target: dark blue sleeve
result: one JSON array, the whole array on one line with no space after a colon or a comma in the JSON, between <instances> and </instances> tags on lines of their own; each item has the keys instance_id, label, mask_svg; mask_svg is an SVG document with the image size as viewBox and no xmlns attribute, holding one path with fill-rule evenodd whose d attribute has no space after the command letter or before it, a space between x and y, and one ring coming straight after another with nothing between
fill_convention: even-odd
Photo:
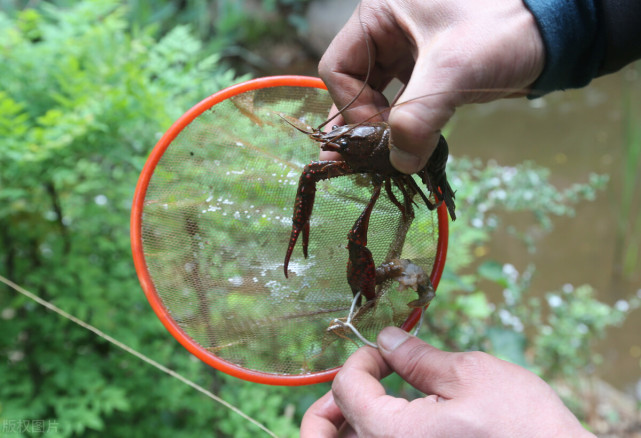
<instances>
[{"instance_id":1,"label":"dark blue sleeve","mask_svg":"<svg viewBox=\"0 0 641 438\"><path fill-rule=\"evenodd\" d=\"M542 73L532 86L533 90L538 93L543 93L568 88L577 88L587 85L598 73L604 56L605 42L599 9L598 0L523 0L536 19L546 50L545 65Z\"/></svg>"},{"instance_id":2,"label":"dark blue sleeve","mask_svg":"<svg viewBox=\"0 0 641 438\"><path fill-rule=\"evenodd\" d=\"M641 0L599 0L603 26L605 30L605 53L599 74L604 74L616 71L633 60L641 59Z\"/></svg>"}]
</instances>

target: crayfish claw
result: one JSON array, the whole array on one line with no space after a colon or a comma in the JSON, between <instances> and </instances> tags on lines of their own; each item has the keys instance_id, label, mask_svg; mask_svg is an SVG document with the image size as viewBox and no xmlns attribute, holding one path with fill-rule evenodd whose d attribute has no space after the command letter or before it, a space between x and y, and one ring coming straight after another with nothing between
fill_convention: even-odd
<instances>
[{"instance_id":1,"label":"crayfish claw","mask_svg":"<svg viewBox=\"0 0 641 438\"><path fill-rule=\"evenodd\" d=\"M303 240L302 244L303 248L303 253L305 258L308 258L308 247L310 228L310 224L308 220L304 225L303 228Z\"/></svg>"},{"instance_id":2,"label":"crayfish claw","mask_svg":"<svg viewBox=\"0 0 641 438\"><path fill-rule=\"evenodd\" d=\"M375 299L376 275L376 269L371 251L367 247L367 234L371 212L380 194L381 186L377 185L366 208L361 214L348 234L348 248L349 256L347 268L347 279L354 295L358 292L364 296L369 301Z\"/></svg>"},{"instance_id":3,"label":"crayfish claw","mask_svg":"<svg viewBox=\"0 0 641 438\"><path fill-rule=\"evenodd\" d=\"M292 253L297 241L299 233L300 233L300 229L294 228L293 227L290 237L289 243L284 261L284 274L287 279L288 277L288 266Z\"/></svg>"},{"instance_id":4,"label":"crayfish claw","mask_svg":"<svg viewBox=\"0 0 641 438\"><path fill-rule=\"evenodd\" d=\"M303 253L305 258L308 258L308 247L310 227L308 220L301 228L294 226L291 233L289 243L284 262L284 273L286 278L288 278L288 265L299 235L302 229L303 240L302 241Z\"/></svg>"}]
</instances>

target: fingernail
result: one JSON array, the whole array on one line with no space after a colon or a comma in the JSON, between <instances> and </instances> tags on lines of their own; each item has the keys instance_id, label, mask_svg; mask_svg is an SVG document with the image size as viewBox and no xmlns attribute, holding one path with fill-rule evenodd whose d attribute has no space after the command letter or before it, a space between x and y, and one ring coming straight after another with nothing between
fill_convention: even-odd
<instances>
[{"instance_id":1,"label":"fingernail","mask_svg":"<svg viewBox=\"0 0 641 438\"><path fill-rule=\"evenodd\" d=\"M395 327L387 327L380 332L377 338L379 348L384 350L387 352L392 352L396 349L407 340L410 336L407 332L399 328Z\"/></svg>"},{"instance_id":2,"label":"fingernail","mask_svg":"<svg viewBox=\"0 0 641 438\"><path fill-rule=\"evenodd\" d=\"M420 169L420 165L421 159L417 156L400 149L392 145L390 152L390 161L393 166L399 171L406 174L412 174L416 172Z\"/></svg>"}]
</instances>

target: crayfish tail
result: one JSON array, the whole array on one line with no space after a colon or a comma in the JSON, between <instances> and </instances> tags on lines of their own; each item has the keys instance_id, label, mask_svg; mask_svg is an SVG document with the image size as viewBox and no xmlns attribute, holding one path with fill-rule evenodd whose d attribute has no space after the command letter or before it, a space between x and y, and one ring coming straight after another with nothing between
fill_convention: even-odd
<instances>
[{"instance_id":1,"label":"crayfish tail","mask_svg":"<svg viewBox=\"0 0 641 438\"><path fill-rule=\"evenodd\" d=\"M455 198L455 194L450 185L445 174L444 173L443 179L440 185L441 190L442 194L442 198L445 203L452 221L456 220L455 208L455 204L454 200Z\"/></svg>"}]
</instances>

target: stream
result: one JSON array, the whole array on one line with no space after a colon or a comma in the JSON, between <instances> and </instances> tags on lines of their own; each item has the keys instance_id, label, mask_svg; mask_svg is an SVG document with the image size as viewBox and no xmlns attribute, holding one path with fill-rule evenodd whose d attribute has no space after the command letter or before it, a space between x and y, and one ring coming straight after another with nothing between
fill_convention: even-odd
<instances>
[{"instance_id":1,"label":"stream","mask_svg":"<svg viewBox=\"0 0 641 438\"><path fill-rule=\"evenodd\" d=\"M566 284L577 286L588 284L595 288L599 300L611 304L641 293L641 263L637 263L631 274L619 275L616 240L623 185L623 168L624 164L623 93L630 93L637 117L641 116L641 70L638 64L636 69L630 66L618 73L597 79L584 89L553 93L535 100L509 99L482 105L471 105L458 110L453 120L454 126L448 140L452 155L479 158L485 162L492 159L502 165L512 165L529 160L550 169L551 182L559 188L565 188L576 182L587 182L590 173L607 174L611 177L606 189L600 192L595 201L578 203L575 217L553 218L554 230L537 238L537 253L529 253L524 245L506 232L498 232L486 249L485 257L513 265L521 272L530 264L537 266L530 293L539 295L560 289ZM622 327L609 330L605 339L598 343L597 351L605 359L596 372L601 378L630 393L641 391L641 310L636 310L630 314ZM534 222L534 218L513 214L502 218L502 223L523 229ZM640 216L641 193L635 189L632 217ZM634 235L628 230L624 242L634 245Z\"/></svg>"}]
</instances>

